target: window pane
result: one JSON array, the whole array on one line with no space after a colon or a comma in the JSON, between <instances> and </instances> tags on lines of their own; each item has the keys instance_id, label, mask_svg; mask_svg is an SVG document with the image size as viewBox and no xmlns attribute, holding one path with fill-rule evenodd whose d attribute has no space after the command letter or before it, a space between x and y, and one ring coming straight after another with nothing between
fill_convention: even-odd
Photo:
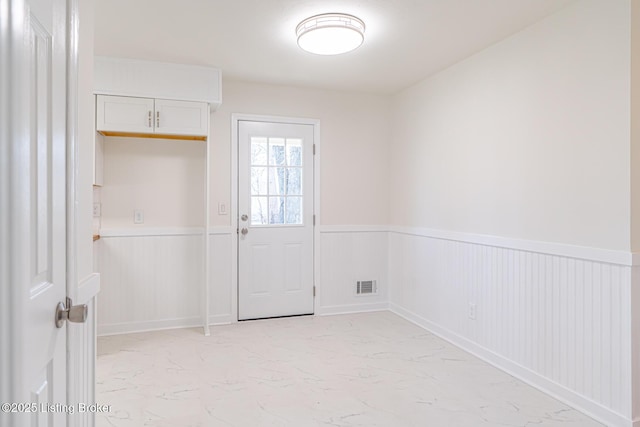
<instances>
[{"instance_id":1,"label":"window pane","mask_svg":"<svg viewBox=\"0 0 640 427\"><path fill-rule=\"evenodd\" d=\"M282 138L269 138L269 165L274 166L285 165L285 140Z\"/></svg>"},{"instance_id":2,"label":"window pane","mask_svg":"<svg viewBox=\"0 0 640 427\"><path fill-rule=\"evenodd\" d=\"M251 165L267 165L267 138L259 137L251 137Z\"/></svg>"},{"instance_id":3,"label":"window pane","mask_svg":"<svg viewBox=\"0 0 640 427\"><path fill-rule=\"evenodd\" d=\"M302 168L287 168L287 195L302 195Z\"/></svg>"},{"instance_id":4,"label":"window pane","mask_svg":"<svg viewBox=\"0 0 640 427\"><path fill-rule=\"evenodd\" d=\"M287 197L286 206L286 224L302 224L302 219L303 215L302 210L302 197Z\"/></svg>"},{"instance_id":5,"label":"window pane","mask_svg":"<svg viewBox=\"0 0 640 427\"><path fill-rule=\"evenodd\" d=\"M269 168L269 195L285 195L285 168Z\"/></svg>"},{"instance_id":6,"label":"window pane","mask_svg":"<svg viewBox=\"0 0 640 427\"><path fill-rule=\"evenodd\" d=\"M287 153L287 166L302 166L302 139L287 139L287 145L286 149Z\"/></svg>"},{"instance_id":7,"label":"window pane","mask_svg":"<svg viewBox=\"0 0 640 427\"><path fill-rule=\"evenodd\" d=\"M268 180L267 171L268 169L265 167L251 167L251 196L263 195L267 195L267 184Z\"/></svg>"},{"instance_id":8,"label":"window pane","mask_svg":"<svg viewBox=\"0 0 640 427\"><path fill-rule=\"evenodd\" d=\"M269 197L269 224L284 224L284 197Z\"/></svg>"},{"instance_id":9,"label":"window pane","mask_svg":"<svg viewBox=\"0 0 640 427\"><path fill-rule=\"evenodd\" d=\"M268 225L268 201L267 197L251 197L251 225Z\"/></svg>"}]
</instances>

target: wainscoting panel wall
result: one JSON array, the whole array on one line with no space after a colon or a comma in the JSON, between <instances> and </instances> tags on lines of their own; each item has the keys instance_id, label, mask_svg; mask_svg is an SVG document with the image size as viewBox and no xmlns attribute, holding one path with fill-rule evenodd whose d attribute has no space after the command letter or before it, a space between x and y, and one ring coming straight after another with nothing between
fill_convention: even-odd
<instances>
[{"instance_id":1,"label":"wainscoting panel wall","mask_svg":"<svg viewBox=\"0 0 640 427\"><path fill-rule=\"evenodd\" d=\"M232 236L232 231L230 227L220 227L220 230L214 230L209 233L210 245L209 261L210 265L210 278L209 282L210 310L209 323L213 325L229 323L237 321L237 311L234 305L235 301L234 294L236 291L233 287L232 273L234 275L234 270L232 265L233 259L232 255L234 250Z\"/></svg>"},{"instance_id":2,"label":"wainscoting panel wall","mask_svg":"<svg viewBox=\"0 0 640 427\"><path fill-rule=\"evenodd\" d=\"M174 327L198 326L202 325L201 310L202 283L204 271L203 260L203 238L201 233L179 231L171 234L167 232L155 233L149 231L147 235L133 235L129 232L121 233L102 232L99 259L102 285L98 300L98 333L102 335Z\"/></svg>"},{"instance_id":3,"label":"wainscoting panel wall","mask_svg":"<svg viewBox=\"0 0 640 427\"><path fill-rule=\"evenodd\" d=\"M429 233L418 229L342 226L321 226L319 234L319 251L316 255L316 314L321 315L389 309L539 388L613 426L640 427L637 417L639 403L634 401L633 394L640 392L639 374L633 372L633 342L639 342L640 326L632 317L633 299L640 300L640 272L633 265L632 254L535 242L519 242L485 236L481 239L468 239L460 233ZM98 334L108 334L187 326L201 326L202 235L198 232L164 230L160 233L107 233L100 241L101 292L98 297ZM210 324L237 322L237 291L234 278L233 230L221 226L209 232L211 252L209 263ZM356 295L356 282L376 280L377 294Z\"/></svg>"},{"instance_id":4,"label":"wainscoting panel wall","mask_svg":"<svg viewBox=\"0 0 640 427\"><path fill-rule=\"evenodd\" d=\"M333 314L388 309L388 233L384 227L338 227L322 226L320 234L320 245L319 270L317 289L316 314ZM376 280L377 293L369 295L356 295L356 289L357 281Z\"/></svg>"},{"instance_id":5,"label":"wainscoting panel wall","mask_svg":"<svg viewBox=\"0 0 640 427\"><path fill-rule=\"evenodd\" d=\"M393 231L389 238L389 258L390 306L392 310L514 374L611 425L631 425L631 367L631 267L603 262L419 235Z\"/></svg>"}]
</instances>

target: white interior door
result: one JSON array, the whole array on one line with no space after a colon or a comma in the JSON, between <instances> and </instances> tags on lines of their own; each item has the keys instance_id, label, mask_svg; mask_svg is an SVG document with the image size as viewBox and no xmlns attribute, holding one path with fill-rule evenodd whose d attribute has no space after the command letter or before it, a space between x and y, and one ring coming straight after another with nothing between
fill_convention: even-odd
<instances>
[{"instance_id":1,"label":"white interior door","mask_svg":"<svg viewBox=\"0 0 640 427\"><path fill-rule=\"evenodd\" d=\"M306 314L313 314L313 202L313 147L314 125L273 123L240 120L238 131L238 186L239 229L238 248L238 311L240 320Z\"/></svg>"},{"instance_id":2,"label":"white interior door","mask_svg":"<svg viewBox=\"0 0 640 427\"><path fill-rule=\"evenodd\" d=\"M0 1L2 13L9 12L10 16L3 16L0 22L5 43L12 43L13 53L3 52L2 61L11 53L11 71L2 77L3 88L11 87L10 91L0 95L11 102L10 112L2 108L2 124L8 134L8 147L3 148L2 178L8 178L8 192L1 199L3 230L2 260L3 278L7 278L9 299L2 301L2 310L9 312L9 319L3 317L2 332L10 331L10 338L3 337L0 351L3 365L8 361L9 369L2 377L3 403L23 404L23 407L9 407L9 413L3 413L0 424L10 426L66 426L67 415L64 410L55 410L56 405L66 405L66 328L56 328L55 312L58 302L64 302L66 294L66 173L66 38L67 6L65 0L12 0L8 8L5 1Z\"/></svg>"}]
</instances>

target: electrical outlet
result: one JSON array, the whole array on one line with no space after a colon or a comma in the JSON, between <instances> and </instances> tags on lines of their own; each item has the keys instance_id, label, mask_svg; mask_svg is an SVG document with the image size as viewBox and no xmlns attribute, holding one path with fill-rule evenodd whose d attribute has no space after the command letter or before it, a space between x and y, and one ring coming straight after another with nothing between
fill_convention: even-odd
<instances>
[{"instance_id":1,"label":"electrical outlet","mask_svg":"<svg viewBox=\"0 0 640 427\"><path fill-rule=\"evenodd\" d=\"M144 222L144 214L143 210L142 210L136 209L138 210L134 210L134 224L143 224Z\"/></svg>"},{"instance_id":2,"label":"electrical outlet","mask_svg":"<svg viewBox=\"0 0 640 427\"><path fill-rule=\"evenodd\" d=\"M221 215L227 215L227 209L226 204L222 203L219 203L218 206L218 214Z\"/></svg>"},{"instance_id":3,"label":"electrical outlet","mask_svg":"<svg viewBox=\"0 0 640 427\"><path fill-rule=\"evenodd\" d=\"M101 204L99 203L93 203L93 217L100 217L101 215Z\"/></svg>"},{"instance_id":4,"label":"electrical outlet","mask_svg":"<svg viewBox=\"0 0 640 427\"><path fill-rule=\"evenodd\" d=\"M476 320L477 314L477 308L476 303L470 302L472 303L469 303L468 315L469 319L474 320Z\"/></svg>"}]
</instances>

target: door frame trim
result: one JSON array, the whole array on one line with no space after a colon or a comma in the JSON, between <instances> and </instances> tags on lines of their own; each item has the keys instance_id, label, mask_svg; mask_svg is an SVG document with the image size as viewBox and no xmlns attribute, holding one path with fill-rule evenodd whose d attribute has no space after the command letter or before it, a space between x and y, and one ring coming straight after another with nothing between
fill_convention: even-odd
<instances>
[{"instance_id":1,"label":"door frame trim","mask_svg":"<svg viewBox=\"0 0 640 427\"><path fill-rule=\"evenodd\" d=\"M239 159L238 128L240 121L249 121L275 123L312 125L313 129L315 149L313 164L314 169L313 174L314 184L313 213L315 217L315 224L313 232L314 239L313 246L313 279L316 290L313 304L314 308L314 315L318 312L320 291L319 269L320 261L320 225L321 221L320 214L320 162L321 149L320 128L320 120L318 119L236 113L231 113L231 194L230 213L232 237L231 252L231 284L232 288L231 297L231 318L233 322L238 322L238 211L239 167L238 163Z\"/></svg>"},{"instance_id":2,"label":"door frame trim","mask_svg":"<svg viewBox=\"0 0 640 427\"><path fill-rule=\"evenodd\" d=\"M21 213L26 202L22 196L21 186L14 178L20 163L16 161L20 156L20 127L24 126L21 115L24 111L20 90L24 88L25 82L23 77L25 69L21 56L22 33L24 21L21 11L24 6L23 2L15 2L0 0L0 8L9 14L0 21L0 88L3 94L0 98L0 236L0 301L2 301L0 317L0 377L4 379L0 384L0 402L16 402L20 400L19 388L22 380L21 345L20 323L23 309L20 294L22 290L18 264L22 262L23 240L19 232L22 228L16 226L16 222L24 222ZM0 412L0 425L10 425L15 418L10 413Z\"/></svg>"}]
</instances>

